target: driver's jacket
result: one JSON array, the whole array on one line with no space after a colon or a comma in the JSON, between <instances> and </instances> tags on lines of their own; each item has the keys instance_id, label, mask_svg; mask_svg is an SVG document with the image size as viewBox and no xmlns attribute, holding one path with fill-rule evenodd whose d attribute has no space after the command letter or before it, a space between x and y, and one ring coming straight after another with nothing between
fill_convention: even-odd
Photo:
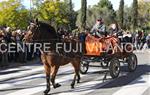
<instances>
[{"instance_id":1,"label":"driver's jacket","mask_svg":"<svg viewBox=\"0 0 150 95\"><path fill-rule=\"evenodd\" d=\"M91 30L90 33L91 34L98 37L103 37L101 36L105 35L106 30L106 26L104 24L100 24L100 25L95 24Z\"/></svg>"}]
</instances>

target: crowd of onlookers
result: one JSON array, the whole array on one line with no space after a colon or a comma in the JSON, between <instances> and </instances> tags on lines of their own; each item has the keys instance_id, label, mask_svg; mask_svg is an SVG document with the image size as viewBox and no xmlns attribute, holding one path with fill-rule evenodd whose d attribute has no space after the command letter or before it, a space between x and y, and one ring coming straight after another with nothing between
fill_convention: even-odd
<instances>
[{"instance_id":1,"label":"crowd of onlookers","mask_svg":"<svg viewBox=\"0 0 150 95\"><path fill-rule=\"evenodd\" d=\"M136 49L140 49L141 51L141 49L150 48L150 33L146 34L146 33L142 31L139 31L131 33L128 32L124 35L128 35L126 36L130 35L131 40L132 38L131 42L133 43L134 47L136 47Z\"/></svg>"},{"instance_id":2,"label":"crowd of onlookers","mask_svg":"<svg viewBox=\"0 0 150 95\"><path fill-rule=\"evenodd\" d=\"M130 40L126 42L129 42L133 43L133 44L136 49L141 49L139 50L146 48L150 48L150 33L147 34L143 31L141 30L139 31L131 33L129 32L124 32L123 34L123 38L128 40Z\"/></svg>"},{"instance_id":3,"label":"crowd of onlookers","mask_svg":"<svg viewBox=\"0 0 150 95\"><path fill-rule=\"evenodd\" d=\"M0 30L0 42L1 46L0 44L1 47L0 48L1 53L0 51L0 63L5 64L9 63L10 62L19 62L24 63L24 62L32 60L34 56L32 52L28 52L28 48L25 48L27 49L23 52L24 51L17 51L16 45L18 44L22 45L20 44L23 44L23 41L22 41L24 37L25 33L25 31L23 30L16 30L12 31L10 27L1 27ZM2 43L8 44L12 43L10 44L14 45L15 48L12 48L15 50L11 50L15 52L1 52L6 48L8 47L3 47L5 46L1 44Z\"/></svg>"}]
</instances>

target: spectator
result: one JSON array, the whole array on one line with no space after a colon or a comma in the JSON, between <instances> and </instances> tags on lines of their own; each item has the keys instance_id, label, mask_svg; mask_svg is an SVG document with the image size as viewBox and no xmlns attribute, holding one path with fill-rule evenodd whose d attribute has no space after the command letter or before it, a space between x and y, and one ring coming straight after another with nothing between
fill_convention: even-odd
<instances>
[{"instance_id":1,"label":"spectator","mask_svg":"<svg viewBox=\"0 0 150 95\"><path fill-rule=\"evenodd\" d=\"M150 47L150 33L149 33L146 38L146 42L149 49Z\"/></svg>"},{"instance_id":2,"label":"spectator","mask_svg":"<svg viewBox=\"0 0 150 95\"><path fill-rule=\"evenodd\" d=\"M2 43L4 39L3 36L3 32L4 31L0 30L0 43ZM2 60L2 52L0 52L0 63ZM1 48L2 48L2 47L1 46Z\"/></svg>"},{"instance_id":3,"label":"spectator","mask_svg":"<svg viewBox=\"0 0 150 95\"><path fill-rule=\"evenodd\" d=\"M141 48L140 48L141 50L146 42L146 36L144 32L145 31L142 31L142 35L141 42L141 46L140 44Z\"/></svg>"},{"instance_id":4,"label":"spectator","mask_svg":"<svg viewBox=\"0 0 150 95\"><path fill-rule=\"evenodd\" d=\"M15 62L20 62L18 63L26 62L26 60L30 60L33 59L33 50L32 48L30 53L28 48L28 52L26 47L25 51L24 49L25 52L22 52L21 48L18 52L17 45L17 44L21 45L23 48L23 44L22 39L24 38L25 32L24 32L21 30L11 31L13 30L9 27L0 27L0 44L2 43L6 43L8 47L9 44L12 44L10 45L16 48L11 48L11 51L15 51L13 52L2 52L0 51L0 63L3 63L1 64L0 65L3 66L1 65L6 65L6 63ZM6 48L9 49L6 47L5 47L2 45L0 50L6 49ZM34 59L36 56L38 55L34 55ZM33 48L33 47L34 46L30 47Z\"/></svg>"}]
</instances>

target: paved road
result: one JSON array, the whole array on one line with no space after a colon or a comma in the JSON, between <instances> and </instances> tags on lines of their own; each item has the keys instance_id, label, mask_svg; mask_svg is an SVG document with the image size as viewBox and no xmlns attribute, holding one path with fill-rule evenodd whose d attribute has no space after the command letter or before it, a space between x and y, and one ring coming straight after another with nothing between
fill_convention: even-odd
<instances>
[{"instance_id":1,"label":"paved road","mask_svg":"<svg viewBox=\"0 0 150 95\"><path fill-rule=\"evenodd\" d=\"M73 78L73 69L71 65L67 65L63 67L60 68L58 74L56 82L60 82L62 86L56 89L52 88L50 93L53 95L150 95L150 53L146 52L139 52L135 54L137 54L139 63L137 70L133 73L128 73L128 70L126 66L122 66L121 71L119 78L115 79L111 79L109 75L107 76L107 80L103 81L104 73L106 70L100 68L98 63L91 63L91 65L89 69L88 74L84 75L81 75L81 83L77 84L76 83L75 89L71 89L70 86L71 81ZM0 95L43 95L42 91L45 89L45 76L42 65L38 63L39 64L35 64L26 66L21 66L18 68L14 68L0 71Z\"/></svg>"}]
</instances>

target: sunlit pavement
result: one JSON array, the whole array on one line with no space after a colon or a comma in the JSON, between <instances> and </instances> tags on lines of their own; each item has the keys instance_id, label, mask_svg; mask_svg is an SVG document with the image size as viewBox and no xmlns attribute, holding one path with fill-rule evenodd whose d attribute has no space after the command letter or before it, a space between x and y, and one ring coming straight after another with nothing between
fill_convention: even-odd
<instances>
[{"instance_id":1,"label":"sunlit pavement","mask_svg":"<svg viewBox=\"0 0 150 95\"><path fill-rule=\"evenodd\" d=\"M75 85L75 89L71 89L70 85L73 78L73 69L71 65L67 65L60 68L55 82L59 82L62 86L56 89L52 88L50 93L53 95L150 95L150 50L144 50L143 52L137 51L135 52L138 57L138 67L135 72L131 73L128 72L128 69L126 65L122 64L121 72L119 78L113 79L112 80L108 74L107 79L108 80L103 81L105 71L107 71L107 69L102 69L99 65L99 63L90 63L90 67L88 73L84 75L81 75L81 83ZM38 63L38 64L29 65L25 66L21 66L18 68L14 68L0 71L0 95L43 95L43 91L45 90L45 77L44 70L42 64Z\"/></svg>"}]
</instances>

